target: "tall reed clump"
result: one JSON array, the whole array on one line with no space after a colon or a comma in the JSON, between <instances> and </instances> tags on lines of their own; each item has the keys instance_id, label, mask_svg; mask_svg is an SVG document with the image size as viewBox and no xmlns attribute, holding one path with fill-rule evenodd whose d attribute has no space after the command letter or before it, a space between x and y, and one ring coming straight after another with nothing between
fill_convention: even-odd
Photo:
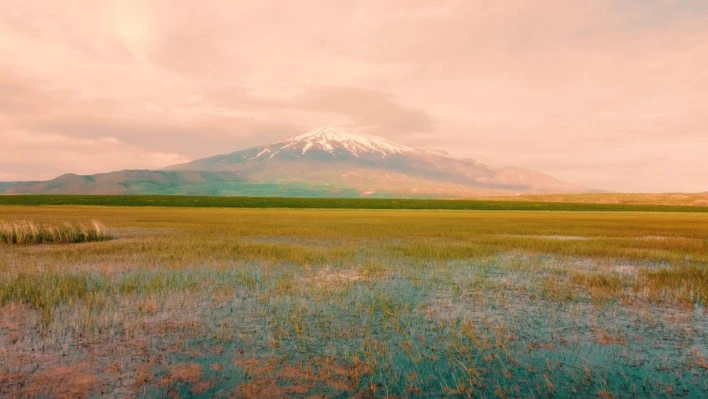
<instances>
[{"instance_id":1,"label":"tall reed clump","mask_svg":"<svg viewBox=\"0 0 708 399\"><path fill-rule=\"evenodd\" d=\"M0 243L25 245L32 244L66 244L109 240L113 238L107 227L100 222L93 220L86 224L76 224L68 222L60 223L38 223L30 221L0 221Z\"/></svg>"},{"instance_id":2,"label":"tall reed clump","mask_svg":"<svg viewBox=\"0 0 708 399\"><path fill-rule=\"evenodd\" d=\"M636 288L637 291L646 293L656 299L671 299L678 300L683 303L692 305L696 303L700 303L704 305L708 304L708 265L679 265L671 268L663 268L655 270L640 270L639 279L639 283Z\"/></svg>"}]
</instances>

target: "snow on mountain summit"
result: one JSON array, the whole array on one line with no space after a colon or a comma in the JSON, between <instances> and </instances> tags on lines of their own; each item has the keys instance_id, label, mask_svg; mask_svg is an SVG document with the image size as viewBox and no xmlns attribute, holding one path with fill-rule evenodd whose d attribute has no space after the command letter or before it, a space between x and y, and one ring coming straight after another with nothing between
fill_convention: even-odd
<instances>
[{"instance_id":1,"label":"snow on mountain summit","mask_svg":"<svg viewBox=\"0 0 708 399\"><path fill-rule=\"evenodd\" d=\"M316 149L332 153L337 149L346 150L355 156L359 156L364 153L377 153L384 156L409 152L416 151L414 148L394 143L381 138L356 134L330 127L323 127L290 137L283 141L273 144L282 144L281 150L298 148L302 148L302 155L312 149Z\"/></svg>"}]
</instances>

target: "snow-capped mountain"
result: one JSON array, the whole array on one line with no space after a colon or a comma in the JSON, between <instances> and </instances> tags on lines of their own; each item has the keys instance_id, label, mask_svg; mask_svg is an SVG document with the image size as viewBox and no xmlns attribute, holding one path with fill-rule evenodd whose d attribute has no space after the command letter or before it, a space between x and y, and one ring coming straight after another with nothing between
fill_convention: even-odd
<instances>
[{"instance_id":1,"label":"snow-capped mountain","mask_svg":"<svg viewBox=\"0 0 708 399\"><path fill-rule=\"evenodd\" d=\"M443 151L425 150L399 144L380 138L355 134L339 129L324 127L293 136L277 142L168 167L158 171L143 170L121 171L85 176L66 174L46 182L29 182L0 185L0 193L16 194L29 193L60 194L163 194L289 196L332 196L445 197L449 198L526 193L564 193L585 192L584 188L566 183L544 174L521 168L494 169L471 159L457 158Z\"/></svg>"},{"instance_id":2,"label":"snow-capped mountain","mask_svg":"<svg viewBox=\"0 0 708 399\"><path fill-rule=\"evenodd\" d=\"M325 127L292 136L280 141L227 154L197 160L189 163L171 166L167 170L232 171L259 181L285 182L284 181L348 186L368 195L384 192L421 195L428 194L459 196L502 193L510 191L527 192L581 192L585 189L558 180L550 176L524 169L514 168L495 170L474 160L457 158L443 151L420 149L392 142L381 138L355 134L339 129Z\"/></svg>"},{"instance_id":3,"label":"snow-capped mountain","mask_svg":"<svg viewBox=\"0 0 708 399\"><path fill-rule=\"evenodd\" d=\"M350 133L342 130L338 130L330 127L324 127L293 136L276 144L285 144L280 148L284 150L292 148L301 149L304 155L310 150L318 150L333 153L337 151L346 151L353 155L358 157L360 153L368 155L374 154L382 157L416 151L414 148L393 143L381 138L369 137Z\"/></svg>"},{"instance_id":4,"label":"snow-capped mountain","mask_svg":"<svg viewBox=\"0 0 708 399\"><path fill-rule=\"evenodd\" d=\"M441 151L435 151L423 150L399 144L377 137L355 134L330 127L324 127L289 137L284 140L228 154L211 157L184 164L171 167L169 169L187 167L191 169L199 165L222 168L225 161L238 163L242 161L259 160L306 158L318 155L320 159L324 154L328 154L332 157L376 158L383 159L394 156L411 155L415 156L426 154L449 157L450 155ZM217 162L219 166L215 166L213 162Z\"/></svg>"}]
</instances>

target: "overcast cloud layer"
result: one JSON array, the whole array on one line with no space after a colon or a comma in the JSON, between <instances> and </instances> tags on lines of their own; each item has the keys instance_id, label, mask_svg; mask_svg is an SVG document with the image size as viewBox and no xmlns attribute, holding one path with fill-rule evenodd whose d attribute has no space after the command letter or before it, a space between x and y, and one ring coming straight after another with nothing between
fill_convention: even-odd
<instances>
[{"instance_id":1,"label":"overcast cloud layer","mask_svg":"<svg viewBox=\"0 0 708 399\"><path fill-rule=\"evenodd\" d=\"M91 173L129 168L157 168L205 156L238 150L323 125L334 125L420 147L441 149L496 166L514 165L532 168L577 184L616 191L707 191L708 178L708 0L624 0L562 1L490 0L284 1L279 0L199 1L0 0L0 180L49 179L66 172Z\"/></svg>"}]
</instances>

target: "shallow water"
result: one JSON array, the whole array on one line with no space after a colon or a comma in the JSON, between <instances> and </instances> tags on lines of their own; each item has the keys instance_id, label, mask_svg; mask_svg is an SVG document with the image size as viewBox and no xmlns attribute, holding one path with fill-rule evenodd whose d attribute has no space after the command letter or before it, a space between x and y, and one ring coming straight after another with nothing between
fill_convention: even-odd
<instances>
[{"instance_id":1,"label":"shallow water","mask_svg":"<svg viewBox=\"0 0 708 399\"><path fill-rule=\"evenodd\" d=\"M589 260L502 254L492 260L425 263L401 259L391 263L382 272L370 273L356 265L350 266L242 265L236 268L127 272L113 276L114 284L132 280L149 281L159 273L169 273L172 287L157 294L142 294L138 286L132 295L65 304L54 310L51 323L45 324L39 311L16 305L5 306L0 323L0 395L5 396L50 396L60 391L75 397L110 392L117 397L140 396L250 397L367 396L488 396L629 397L700 397L708 394L708 317L702 304L688 309L636 301L597 301L583 294L560 300L543 289L543 279L553 276L562 280L566 270L642 268L654 266L624 263L599 264Z\"/></svg>"}]
</instances>

